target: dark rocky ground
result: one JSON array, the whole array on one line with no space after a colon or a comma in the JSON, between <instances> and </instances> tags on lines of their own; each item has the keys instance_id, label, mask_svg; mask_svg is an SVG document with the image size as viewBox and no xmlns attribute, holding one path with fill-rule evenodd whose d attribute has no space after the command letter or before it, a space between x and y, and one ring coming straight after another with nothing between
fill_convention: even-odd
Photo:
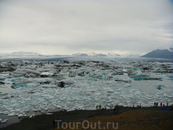
<instances>
[{"instance_id":1,"label":"dark rocky ground","mask_svg":"<svg viewBox=\"0 0 173 130\"><path fill-rule=\"evenodd\" d=\"M40 115L33 118L27 118L23 119L18 123L10 125L4 128L0 128L3 130L52 130L56 128L54 127L52 122L54 118L55 119L58 118L65 122L69 122L71 121L83 119L88 118L103 116L110 116L124 114L122 113L127 112L131 113L133 111L143 110L147 110L151 111L156 112L155 114L157 115L157 113L163 113L165 112L165 114L158 115L160 116L159 120L163 120L171 118L173 119L173 111L168 108L168 110L164 111L161 111L161 107L157 107L141 108L120 107L119 106L119 110L118 114L114 114L114 111L112 110L77 110L68 112L66 111L54 112L53 115ZM148 121L151 122L150 116L148 116Z\"/></svg>"}]
</instances>

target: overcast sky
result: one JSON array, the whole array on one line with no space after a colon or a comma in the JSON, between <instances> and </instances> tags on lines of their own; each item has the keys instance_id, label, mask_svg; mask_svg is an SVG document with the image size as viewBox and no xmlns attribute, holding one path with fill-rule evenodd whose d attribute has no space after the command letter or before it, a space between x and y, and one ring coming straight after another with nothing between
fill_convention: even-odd
<instances>
[{"instance_id":1,"label":"overcast sky","mask_svg":"<svg viewBox=\"0 0 173 130\"><path fill-rule=\"evenodd\" d=\"M6 53L22 51L31 52L37 52L43 54L70 54L80 52L88 52L105 53L112 52L120 54L142 54L157 49L163 49L173 47L173 0L0 0L0 53Z\"/></svg>"}]
</instances>

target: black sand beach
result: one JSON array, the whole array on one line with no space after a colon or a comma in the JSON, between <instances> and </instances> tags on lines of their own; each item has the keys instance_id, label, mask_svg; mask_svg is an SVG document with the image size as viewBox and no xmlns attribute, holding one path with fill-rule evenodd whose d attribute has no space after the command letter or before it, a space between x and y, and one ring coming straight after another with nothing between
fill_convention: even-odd
<instances>
[{"instance_id":1,"label":"black sand beach","mask_svg":"<svg viewBox=\"0 0 173 130\"><path fill-rule=\"evenodd\" d=\"M55 119L58 118L65 122L71 122L71 121L83 119L88 118L103 116L106 116L119 115L125 112L129 112L129 113L133 111L144 110L145 112L145 110L153 112L162 113L160 116L159 120L173 119L173 111L169 110L171 109L169 107L168 110L164 111L161 111L161 107L157 107L141 108L120 107L119 108L119 113L115 115L113 110L77 110L68 112L66 111L54 112L53 115L40 115L32 118L28 118L22 119L19 123L13 124L10 125L4 128L0 128L3 130L52 130L56 128L54 127L52 122L54 118ZM150 117L148 117L148 121L150 121Z\"/></svg>"}]
</instances>

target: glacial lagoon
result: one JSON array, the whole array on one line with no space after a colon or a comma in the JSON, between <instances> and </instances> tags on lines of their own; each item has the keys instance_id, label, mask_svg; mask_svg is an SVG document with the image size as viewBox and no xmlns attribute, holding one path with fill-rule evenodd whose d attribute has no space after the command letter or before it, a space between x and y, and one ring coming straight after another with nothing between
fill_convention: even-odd
<instances>
[{"instance_id":1,"label":"glacial lagoon","mask_svg":"<svg viewBox=\"0 0 173 130\"><path fill-rule=\"evenodd\" d=\"M39 114L51 114L52 111L56 111L64 109L68 111L77 110L95 110L97 105L102 105L102 108L110 109L115 105L126 106L130 107L134 105L136 108L137 106L148 107L153 106L154 102L162 103L166 105L166 103L173 104L173 62L166 62L152 61L140 59L120 59L116 58L108 59L91 59L75 58L73 59L69 59L58 61L20 60L22 61L0 61L0 117L1 127L7 124L14 123L14 119L17 123L23 117L31 118Z\"/></svg>"}]
</instances>

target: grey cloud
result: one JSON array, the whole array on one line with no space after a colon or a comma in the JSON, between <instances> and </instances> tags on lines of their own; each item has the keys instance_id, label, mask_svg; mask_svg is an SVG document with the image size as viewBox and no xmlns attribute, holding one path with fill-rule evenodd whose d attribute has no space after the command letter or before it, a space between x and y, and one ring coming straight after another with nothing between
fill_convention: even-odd
<instances>
[{"instance_id":1,"label":"grey cloud","mask_svg":"<svg viewBox=\"0 0 173 130\"><path fill-rule=\"evenodd\" d=\"M66 0L33 0L29 1L25 0L21 2L20 0L15 1L11 0L6 1L2 0L0 3L0 44L2 50L27 51L32 50L40 53L65 54L70 54L74 52L87 51L98 51L102 52L117 51L121 51L141 53L147 52L153 49L168 47L172 45L173 41L171 37L173 33L172 27L173 19L172 13L173 9L173 5L170 4L169 1L157 0L149 1L151 0L142 1L144 0L124 0L120 1L108 0L81 0L72 0L74 1Z\"/></svg>"}]
</instances>

